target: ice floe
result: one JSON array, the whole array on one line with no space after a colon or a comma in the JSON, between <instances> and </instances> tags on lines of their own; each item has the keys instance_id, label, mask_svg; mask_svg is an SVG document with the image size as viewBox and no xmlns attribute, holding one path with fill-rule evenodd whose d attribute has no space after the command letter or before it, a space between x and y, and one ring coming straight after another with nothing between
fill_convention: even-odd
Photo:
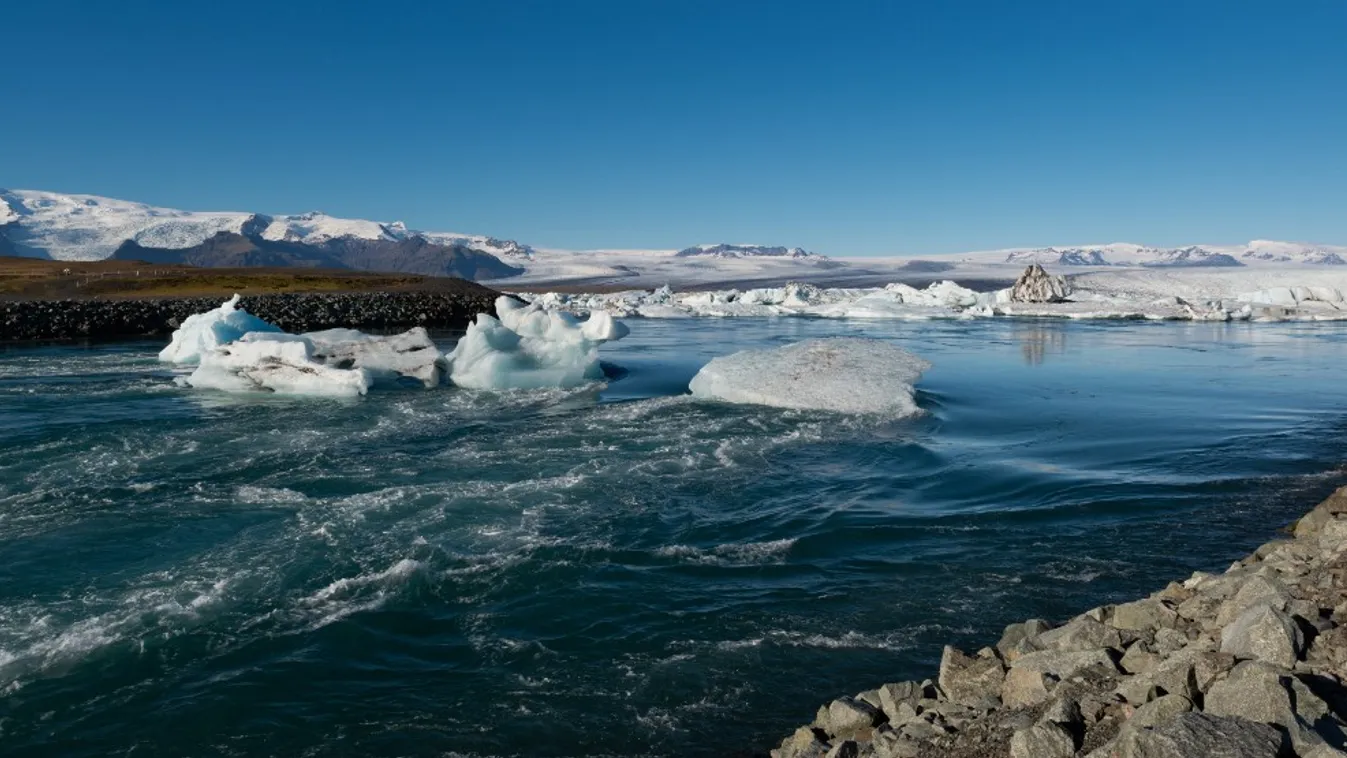
<instances>
[{"instance_id":1,"label":"ice floe","mask_svg":"<svg viewBox=\"0 0 1347 758\"><path fill-rule=\"evenodd\" d=\"M930 366L929 362L885 341L859 338L825 338L808 340L777 348L744 351L713 359L700 370L688 386L694 396L724 402L852 413L880 414L897 417L913 415L920 411L914 400L914 384Z\"/></svg>"},{"instance_id":2,"label":"ice floe","mask_svg":"<svg viewBox=\"0 0 1347 758\"><path fill-rule=\"evenodd\" d=\"M190 387L235 392L269 391L277 394L352 397L366 394L373 382L370 372L362 368L345 369L328 366L315 359L313 343L299 335L250 333L245 338L202 353L197 368L182 381Z\"/></svg>"},{"instance_id":3,"label":"ice floe","mask_svg":"<svg viewBox=\"0 0 1347 758\"><path fill-rule=\"evenodd\" d=\"M628 328L605 311L594 312L583 323L569 313L546 308L541 303L527 304L503 295L495 301L497 317L481 313L447 358L451 381L457 386L475 389L527 389L575 387L604 380L604 375L598 358L598 345L620 339L628 334Z\"/></svg>"},{"instance_id":4,"label":"ice floe","mask_svg":"<svg viewBox=\"0 0 1347 758\"><path fill-rule=\"evenodd\" d=\"M281 329L237 307L240 296L236 294L216 309L187 317L179 328L172 334L170 344L160 352L159 357L161 361L179 364L191 364L200 362L202 354L220 346L237 340L249 332L283 333Z\"/></svg>"}]
</instances>

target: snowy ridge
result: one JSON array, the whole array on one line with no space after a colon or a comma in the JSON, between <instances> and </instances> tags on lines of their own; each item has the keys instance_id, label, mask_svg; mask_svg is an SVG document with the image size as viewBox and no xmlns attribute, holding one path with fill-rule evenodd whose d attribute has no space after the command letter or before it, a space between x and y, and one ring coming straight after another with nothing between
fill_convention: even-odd
<instances>
[{"instance_id":1,"label":"snowy ridge","mask_svg":"<svg viewBox=\"0 0 1347 758\"><path fill-rule=\"evenodd\" d=\"M12 239L18 248L60 260L100 260L111 256L122 243L131 240L147 247L182 248L196 245L221 231L240 233L253 214L229 213L189 212L88 195L71 195L29 190L0 190L0 196L17 222L18 232Z\"/></svg>"},{"instance_id":2,"label":"snowy ridge","mask_svg":"<svg viewBox=\"0 0 1347 758\"><path fill-rule=\"evenodd\" d=\"M480 235L429 233L412 230L402 223L340 218L317 211L293 215L271 215L243 212L208 212L186 211L91 195L77 195L31 190L0 190L0 225L15 224L5 232L22 254L72 261L102 260L111 256L128 240L147 248L178 250L199 246L221 231L270 241L316 245L343 239L396 242L418 237L442 245L458 245L480 252L522 260L532 258L532 248L517 242Z\"/></svg>"},{"instance_id":3,"label":"snowy ridge","mask_svg":"<svg viewBox=\"0 0 1347 758\"><path fill-rule=\"evenodd\" d=\"M336 218L315 210L308 213L288 216L265 217L269 222L261 235L265 240L299 242L314 244L345 237L370 240L401 240L413 235L401 221L388 224L365 220Z\"/></svg>"},{"instance_id":4,"label":"snowy ridge","mask_svg":"<svg viewBox=\"0 0 1347 758\"><path fill-rule=\"evenodd\" d=\"M797 247L767 246L748 244L701 244L678 251L676 255L680 257L707 256L722 258L745 258L764 257L826 260L826 256L822 256Z\"/></svg>"}]
</instances>

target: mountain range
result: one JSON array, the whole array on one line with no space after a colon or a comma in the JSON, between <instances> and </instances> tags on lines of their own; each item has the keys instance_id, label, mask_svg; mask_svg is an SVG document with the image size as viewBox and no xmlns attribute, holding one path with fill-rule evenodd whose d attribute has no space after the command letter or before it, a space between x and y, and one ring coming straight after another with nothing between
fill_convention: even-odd
<instances>
[{"instance_id":1,"label":"mountain range","mask_svg":"<svg viewBox=\"0 0 1347 758\"><path fill-rule=\"evenodd\" d=\"M578 281L636 280L645 277L707 281L749 279L759 273L804 279L853 273L930 273L965 266L1023 266L1033 262L1056 267L1133 267L1170 268L1299 265L1347 265L1347 247L1258 240L1242 245L1201 245L1167 248L1124 243L1100 245L1009 249L940 257L933 261L873 258L836 259L796 247L737 244L702 244L678 250L605 250L580 252L540 249L512 240L480 235L412 230L402 223L340 218L316 211L296 215L186 211L97 196L0 189L0 254L75 261L119 259L204 266L302 266L454 276L477 280Z\"/></svg>"}]
</instances>

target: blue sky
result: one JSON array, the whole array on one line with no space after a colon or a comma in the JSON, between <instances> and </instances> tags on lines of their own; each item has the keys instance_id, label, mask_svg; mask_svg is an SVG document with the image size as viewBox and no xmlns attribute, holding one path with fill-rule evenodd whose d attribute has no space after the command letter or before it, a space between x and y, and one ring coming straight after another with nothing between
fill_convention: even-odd
<instances>
[{"instance_id":1,"label":"blue sky","mask_svg":"<svg viewBox=\"0 0 1347 758\"><path fill-rule=\"evenodd\" d=\"M1257 237L1347 244L1347 2L1331 1L816 2L618 1L175 3L21 3L5 8L5 67L0 70L0 186L100 194L183 208L290 213L318 209L337 215L404 221L415 228L494 234L554 247L677 247L720 240L796 245L831 254L919 254L1000 247L1127 240L1152 244L1233 243Z\"/></svg>"}]
</instances>

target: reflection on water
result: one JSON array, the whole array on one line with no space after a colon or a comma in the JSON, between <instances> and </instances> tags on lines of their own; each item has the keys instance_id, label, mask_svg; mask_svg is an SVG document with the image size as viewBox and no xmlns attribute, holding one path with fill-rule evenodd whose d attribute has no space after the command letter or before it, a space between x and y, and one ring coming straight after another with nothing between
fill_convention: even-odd
<instances>
[{"instance_id":1,"label":"reflection on water","mask_svg":"<svg viewBox=\"0 0 1347 758\"><path fill-rule=\"evenodd\" d=\"M1067 331L1061 324L1024 323L1015 325L1014 335L1020 346L1024 361L1028 365L1042 365L1049 354L1060 355L1065 352Z\"/></svg>"}]
</instances>

